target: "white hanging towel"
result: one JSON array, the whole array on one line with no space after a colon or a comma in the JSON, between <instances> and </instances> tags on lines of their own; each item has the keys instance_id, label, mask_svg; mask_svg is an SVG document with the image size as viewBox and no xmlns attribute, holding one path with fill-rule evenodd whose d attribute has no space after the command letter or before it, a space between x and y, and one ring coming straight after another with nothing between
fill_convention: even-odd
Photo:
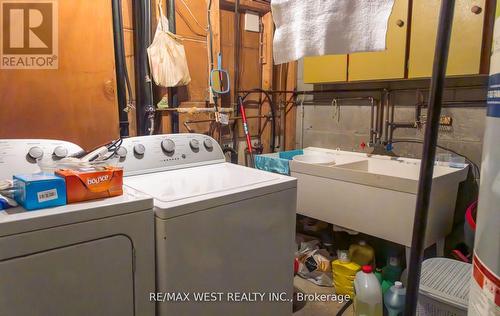
<instances>
[{"instance_id":1,"label":"white hanging towel","mask_svg":"<svg viewBox=\"0 0 500 316\"><path fill-rule=\"evenodd\" d=\"M275 65L297 60L305 56L313 56L333 54L343 54L356 52L381 51L386 50L386 36L389 17L395 0L271 0L273 19L276 27L274 37L273 50Z\"/></svg>"}]
</instances>

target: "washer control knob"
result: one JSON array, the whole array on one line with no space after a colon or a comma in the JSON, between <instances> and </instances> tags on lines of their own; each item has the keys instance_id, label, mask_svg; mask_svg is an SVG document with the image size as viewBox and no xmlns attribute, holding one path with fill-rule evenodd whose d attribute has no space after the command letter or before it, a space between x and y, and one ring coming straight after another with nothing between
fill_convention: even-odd
<instances>
[{"instance_id":1,"label":"washer control knob","mask_svg":"<svg viewBox=\"0 0 500 316\"><path fill-rule=\"evenodd\" d=\"M144 155L144 154L146 150L145 146L142 144L136 144L135 146L134 144L133 150L134 148L134 153L138 155Z\"/></svg>"},{"instance_id":2,"label":"washer control knob","mask_svg":"<svg viewBox=\"0 0 500 316\"><path fill-rule=\"evenodd\" d=\"M44 153L42 149L43 148L41 148L37 146L33 146L35 147L31 147L28 152L29 157L30 157L33 159L38 159L42 158Z\"/></svg>"},{"instance_id":3,"label":"washer control knob","mask_svg":"<svg viewBox=\"0 0 500 316\"><path fill-rule=\"evenodd\" d=\"M213 143L211 139L205 139L204 141L204 145L207 150L212 150L213 148Z\"/></svg>"},{"instance_id":4,"label":"washer control knob","mask_svg":"<svg viewBox=\"0 0 500 316\"><path fill-rule=\"evenodd\" d=\"M128 152L126 148L122 146L121 146L117 149L116 153L120 158L124 158L126 157Z\"/></svg>"},{"instance_id":5,"label":"washer control knob","mask_svg":"<svg viewBox=\"0 0 500 316\"><path fill-rule=\"evenodd\" d=\"M169 139L166 139L162 141L161 146L164 151L168 153L171 153L175 151L175 142L173 140Z\"/></svg>"},{"instance_id":6,"label":"washer control knob","mask_svg":"<svg viewBox=\"0 0 500 316\"><path fill-rule=\"evenodd\" d=\"M199 150L199 145L200 147L199 141L195 139L192 139L190 142L190 147L194 150Z\"/></svg>"},{"instance_id":7,"label":"washer control knob","mask_svg":"<svg viewBox=\"0 0 500 316\"><path fill-rule=\"evenodd\" d=\"M58 146L54 148L53 155L58 158L65 158L68 154L68 149L66 147L62 146Z\"/></svg>"}]
</instances>

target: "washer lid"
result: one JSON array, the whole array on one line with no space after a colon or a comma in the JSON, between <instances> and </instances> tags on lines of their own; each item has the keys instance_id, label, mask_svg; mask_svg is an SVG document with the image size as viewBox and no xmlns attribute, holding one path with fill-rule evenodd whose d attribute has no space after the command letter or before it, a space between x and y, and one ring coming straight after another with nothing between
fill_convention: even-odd
<instances>
[{"instance_id":1,"label":"washer lid","mask_svg":"<svg viewBox=\"0 0 500 316\"><path fill-rule=\"evenodd\" d=\"M227 197L235 194L239 195L238 200L254 197L258 194L266 194L296 186L296 179L228 163L220 163L211 165L174 170L150 174L128 177L123 180L125 185L154 197L156 215L163 218L175 216L215 206L207 201L225 197L224 201L220 200L216 204L232 203L233 199ZM179 207L190 204L189 210L175 212L170 210L176 207ZM257 192L261 188L265 188L265 192ZM202 203L201 208L192 205ZM169 214L163 214L163 210L169 210Z\"/></svg>"}]
</instances>

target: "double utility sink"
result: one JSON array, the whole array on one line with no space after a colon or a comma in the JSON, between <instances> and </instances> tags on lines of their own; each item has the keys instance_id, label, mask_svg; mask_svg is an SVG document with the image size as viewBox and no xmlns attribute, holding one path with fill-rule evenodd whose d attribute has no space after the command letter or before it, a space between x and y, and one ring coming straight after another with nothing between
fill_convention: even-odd
<instances>
[{"instance_id":1,"label":"double utility sink","mask_svg":"<svg viewBox=\"0 0 500 316\"><path fill-rule=\"evenodd\" d=\"M315 164L294 160L290 161L291 176L298 178L298 213L343 227L394 242L406 246L408 254L411 243L420 167L420 160L407 158L398 158L311 147L303 150L305 155L331 156L332 163ZM444 248L444 238L451 232L459 184L467 178L468 164L458 168L436 165L434 171L433 182L426 237L426 247L436 243L438 255L442 255Z\"/></svg>"}]
</instances>

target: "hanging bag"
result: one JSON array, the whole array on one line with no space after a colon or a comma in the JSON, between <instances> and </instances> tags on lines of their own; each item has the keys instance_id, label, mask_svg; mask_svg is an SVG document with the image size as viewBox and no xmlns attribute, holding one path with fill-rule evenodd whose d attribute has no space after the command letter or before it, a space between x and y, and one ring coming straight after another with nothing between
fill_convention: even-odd
<instances>
[{"instance_id":1,"label":"hanging bag","mask_svg":"<svg viewBox=\"0 0 500 316\"><path fill-rule=\"evenodd\" d=\"M159 5L160 18L153 42L147 49L152 77L156 85L164 87L173 87L186 85L190 83L191 79L189 72L185 51L181 38L167 30L168 21L164 15L160 3Z\"/></svg>"}]
</instances>

